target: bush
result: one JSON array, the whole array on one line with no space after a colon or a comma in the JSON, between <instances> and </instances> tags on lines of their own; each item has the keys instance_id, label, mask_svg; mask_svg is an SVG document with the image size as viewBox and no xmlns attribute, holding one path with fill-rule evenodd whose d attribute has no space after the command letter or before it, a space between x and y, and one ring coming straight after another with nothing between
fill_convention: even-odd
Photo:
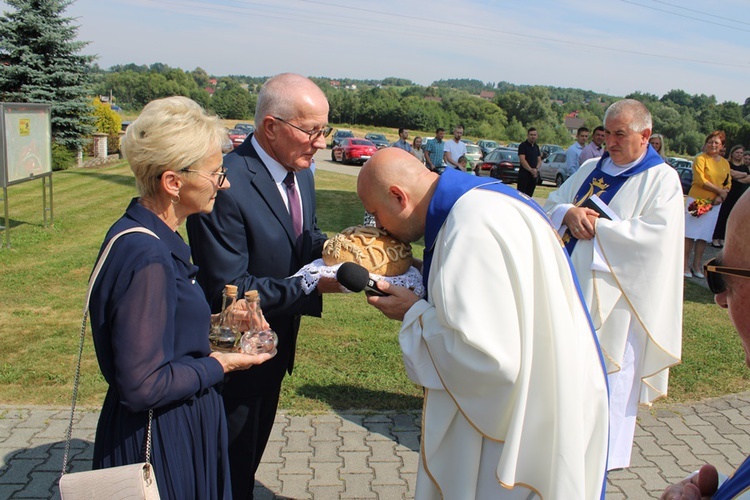
<instances>
[{"instance_id":1,"label":"bush","mask_svg":"<svg viewBox=\"0 0 750 500\"><path fill-rule=\"evenodd\" d=\"M112 110L109 105L104 104L96 97L92 103L94 109L93 114L95 118L96 132L108 134L107 151L108 155L119 152L119 134L122 124L122 120L118 113Z\"/></svg>"},{"instance_id":2,"label":"bush","mask_svg":"<svg viewBox=\"0 0 750 500\"><path fill-rule=\"evenodd\" d=\"M51 147L52 157L52 171L58 171L65 170L73 165L76 160L76 155L75 153L59 143L53 142Z\"/></svg>"}]
</instances>

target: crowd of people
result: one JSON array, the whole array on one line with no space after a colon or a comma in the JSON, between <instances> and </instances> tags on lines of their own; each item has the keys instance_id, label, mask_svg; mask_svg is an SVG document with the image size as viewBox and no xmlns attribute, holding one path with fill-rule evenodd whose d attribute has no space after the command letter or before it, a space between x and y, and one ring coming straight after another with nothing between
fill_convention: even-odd
<instances>
[{"instance_id":1,"label":"crowd of people","mask_svg":"<svg viewBox=\"0 0 750 500\"><path fill-rule=\"evenodd\" d=\"M665 138L652 133L651 114L641 102L627 99L612 104L594 132L579 128L569 159L576 171L541 207L531 199L541 158L533 127L519 148L521 167L517 190L497 180L458 174L467 168L462 126L445 142L443 128L422 148L421 139L400 128L398 141L374 154L358 173L357 193L374 223L405 243L425 239L424 259L414 259L422 274L426 297L384 281L374 283L382 295L368 294L367 302L402 325L398 336L408 377L425 390L416 498L604 498L607 470L629 467L637 407L667 394L669 368L680 362L682 341L682 275L705 273L718 304L728 309L750 359L750 244L750 195L745 195L750 157L741 147L730 150L730 164L721 156L725 135L717 131L707 137L704 152L695 159L693 188L685 202L677 172L664 162ZM91 319L97 358L109 387L97 429L93 465L102 468L140 462L148 445L161 498L253 499L254 477L271 432L284 376L292 373L301 315L321 316L324 294L346 291L334 278L320 278L312 289L294 274L320 256L326 237L318 228L312 162L330 132L327 98L312 80L287 72L269 79L258 93L254 134L232 152L222 156L226 135L219 122L186 97L174 97L152 101L129 127L122 145L140 192L107 234L104 245L127 228L149 229L116 240L91 296ZM221 313L223 286L235 284L239 295L257 289L265 316L280 339L276 355L211 352L207 339L212 315ZM666 490L664 498L693 498L698 480L716 471L709 469ZM703 266L702 251L710 240L724 246L722 257ZM720 487L718 495L750 485L739 473ZM713 208L697 218L691 213L693 200L710 199ZM186 221L190 248L175 231Z\"/></svg>"}]
</instances>

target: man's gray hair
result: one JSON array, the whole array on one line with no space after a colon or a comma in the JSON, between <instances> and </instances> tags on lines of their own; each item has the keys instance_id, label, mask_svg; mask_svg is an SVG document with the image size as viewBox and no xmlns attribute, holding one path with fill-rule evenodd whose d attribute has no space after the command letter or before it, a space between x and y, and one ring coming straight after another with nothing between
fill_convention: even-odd
<instances>
[{"instance_id":1,"label":"man's gray hair","mask_svg":"<svg viewBox=\"0 0 750 500\"><path fill-rule=\"evenodd\" d=\"M263 119L267 116L277 116L285 120L291 120L298 117L299 89L315 88L324 95L311 80L301 75L293 73L282 73L271 78L265 82L259 91L254 118L256 128L262 127Z\"/></svg>"},{"instance_id":2,"label":"man's gray hair","mask_svg":"<svg viewBox=\"0 0 750 500\"><path fill-rule=\"evenodd\" d=\"M606 110L604 118L605 128L608 118L617 118L624 114L630 118L628 125L630 130L636 132L641 132L647 129L652 129L652 119L651 114L645 105L639 101L632 99L624 99L614 103Z\"/></svg>"}]
</instances>

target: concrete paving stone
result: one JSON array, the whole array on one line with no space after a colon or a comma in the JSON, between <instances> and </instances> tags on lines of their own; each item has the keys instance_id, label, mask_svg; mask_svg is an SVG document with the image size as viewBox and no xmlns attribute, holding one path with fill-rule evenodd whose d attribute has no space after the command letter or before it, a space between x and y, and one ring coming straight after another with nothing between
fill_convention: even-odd
<instances>
[{"instance_id":1,"label":"concrete paving stone","mask_svg":"<svg viewBox=\"0 0 750 500\"><path fill-rule=\"evenodd\" d=\"M392 415L393 427L393 432L400 431L413 431L417 429L417 424L416 420L418 414L421 420L421 411L419 414L411 413L404 413L396 414Z\"/></svg>"},{"instance_id":2,"label":"concrete paving stone","mask_svg":"<svg viewBox=\"0 0 750 500\"><path fill-rule=\"evenodd\" d=\"M23 490L23 491L16 494L16 498L51 498L55 490L57 490L57 483L60 473L58 472L36 472L36 471L31 474L31 481Z\"/></svg>"},{"instance_id":3,"label":"concrete paving stone","mask_svg":"<svg viewBox=\"0 0 750 500\"><path fill-rule=\"evenodd\" d=\"M653 463L642 454L640 448L637 446L635 446L631 455L631 467L637 467L644 466L653 467Z\"/></svg>"},{"instance_id":4,"label":"concrete paving stone","mask_svg":"<svg viewBox=\"0 0 750 500\"><path fill-rule=\"evenodd\" d=\"M375 483L372 487L373 491L377 494L377 498L380 500L400 500L404 498L405 490L404 486L388 485L375 485Z\"/></svg>"},{"instance_id":5,"label":"concrete paving stone","mask_svg":"<svg viewBox=\"0 0 750 500\"><path fill-rule=\"evenodd\" d=\"M90 458L85 460L68 460L68 472L80 472L87 471L92 469L92 462Z\"/></svg>"},{"instance_id":6,"label":"concrete paving stone","mask_svg":"<svg viewBox=\"0 0 750 500\"><path fill-rule=\"evenodd\" d=\"M419 454L416 452L405 452L397 451L398 456L401 458L402 464L400 471L402 475L407 474L416 473L418 469L419 463Z\"/></svg>"},{"instance_id":7,"label":"concrete paving stone","mask_svg":"<svg viewBox=\"0 0 750 500\"><path fill-rule=\"evenodd\" d=\"M742 432L730 422L729 418L725 415L717 415L719 416L707 417L706 416L705 420L712 424L715 428L716 432L723 436L730 434L737 434Z\"/></svg>"},{"instance_id":8,"label":"concrete paving stone","mask_svg":"<svg viewBox=\"0 0 750 500\"><path fill-rule=\"evenodd\" d=\"M700 455L696 455L699 460L704 464L711 464L715 466L718 471L726 475L731 475L734 471L738 465L728 462L725 456L720 454L704 454Z\"/></svg>"},{"instance_id":9,"label":"concrete paving stone","mask_svg":"<svg viewBox=\"0 0 750 500\"><path fill-rule=\"evenodd\" d=\"M653 459L656 469L654 468L643 469L644 472L639 471L639 476L643 477L650 472L649 471L655 472L663 478L683 478L695 469L691 466L687 467L680 465L677 458L672 455L655 457ZM652 484L649 480L646 484ZM672 484L671 480L668 484Z\"/></svg>"},{"instance_id":10,"label":"concrete paving stone","mask_svg":"<svg viewBox=\"0 0 750 500\"><path fill-rule=\"evenodd\" d=\"M286 428L285 424L274 424L271 432L269 436L269 442L275 442L286 443L287 439L285 435Z\"/></svg>"},{"instance_id":11,"label":"concrete paving stone","mask_svg":"<svg viewBox=\"0 0 750 500\"><path fill-rule=\"evenodd\" d=\"M314 497L307 491L307 482L309 478L300 476L295 474L280 474L279 476L281 484L280 494L286 497L297 499L310 499Z\"/></svg>"},{"instance_id":12,"label":"concrete paving stone","mask_svg":"<svg viewBox=\"0 0 750 500\"><path fill-rule=\"evenodd\" d=\"M696 426L710 425L710 423L703 419L703 417L699 414L692 415L684 415L683 420L688 427L694 430Z\"/></svg>"},{"instance_id":13,"label":"concrete paving stone","mask_svg":"<svg viewBox=\"0 0 750 500\"><path fill-rule=\"evenodd\" d=\"M640 426L648 430L652 427L657 427L666 426L666 424L656 419L654 415L652 415L650 410L641 407L641 411L638 412L637 421Z\"/></svg>"},{"instance_id":14,"label":"concrete paving stone","mask_svg":"<svg viewBox=\"0 0 750 500\"><path fill-rule=\"evenodd\" d=\"M380 440L391 440L393 437L391 433L392 424L389 422L370 422L365 424L367 429L368 429L369 433L365 438L365 442Z\"/></svg>"},{"instance_id":15,"label":"concrete paving stone","mask_svg":"<svg viewBox=\"0 0 750 500\"><path fill-rule=\"evenodd\" d=\"M57 440L64 440L65 438L69 422L61 420L53 420L47 419L47 426L37 434L37 437L42 437ZM84 434L88 435L91 434L92 429L87 429L79 428L74 424L74 431L79 430L79 434Z\"/></svg>"},{"instance_id":16,"label":"concrete paving stone","mask_svg":"<svg viewBox=\"0 0 750 500\"><path fill-rule=\"evenodd\" d=\"M364 423L365 415L349 413L342 413L338 415L342 418L342 425L340 429L339 428L339 433L346 433L350 432L357 433L366 433L367 431L364 427Z\"/></svg>"},{"instance_id":17,"label":"concrete paving stone","mask_svg":"<svg viewBox=\"0 0 750 500\"><path fill-rule=\"evenodd\" d=\"M310 493L314 499L338 499L344 491L344 486L314 486L310 485L308 488Z\"/></svg>"},{"instance_id":18,"label":"concrete paving stone","mask_svg":"<svg viewBox=\"0 0 750 500\"><path fill-rule=\"evenodd\" d=\"M340 451L365 451L369 453L370 449L368 445L365 443L366 433L356 433L349 432L341 434L343 443L340 446Z\"/></svg>"},{"instance_id":19,"label":"concrete paving stone","mask_svg":"<svg viewBox=\"0 0 750 500\"><path fill-rule=\"evenodd\" d=\"M664 418L660 419L669 426L671 436L672 435L685 435L696 434L696 432L686 425L684 420L681 416L679 417Z\"/></svg>"},{"instance_id":20,"label":"concrete paving stone","mask_svg":"<svg viewBox=\"0 0 750 500\"><path fill-rule=\"evenodd\" d=\"M682 436L681 439L690 447L692 452L695 456L706 455L711 455L715 453L715 450L708 446L703 437L703 434L695 436Z\"/></svg>"},{"instance_id":21,"label":"concrete paving stone","mask_svg":"<svg viewBox=\"0 0 750 500\"><path fill-rule=\"evenodd\" d=\"M63 449L53 448L49 450L49 455L46 461L36 468L35 471L55 471L60 472L62 468L64 451ZM73 457L79 460L83 460L81 456L77 456ZM88 458L89 462L92 458ZM71 459L69 455L69 462Z\"/></svg>"},{"instance_id":22,"label":"concrete paving stone","mask_svg":"<svg viewBox=\"0 0 750 500\"><path fill-rule=\"evenodd\" d=\"M392 441L373 441L369 443L372 452L368 462L401 462L400 458L395 453L396 442Z\"/></svg>"},{"instance_id":23,"label":"concrete paving stone","mask_svg":"<svg viewBox=\"0 0 750 500\"><path fill-rule=\"evenodd\" d=\"M371 423L385 423L392 424L393 422L390 415L385 414L381 413L377 413L375 414L367 415L363 421L365 425Z\"/></svg>"},{"instance_id":24,"label":"concrete paving stone","mask_svg":"<svg viewBox=\"0 0 750 500\"><path fill-rule=\"evenodd\" d=\"M643 482L639 479L633 479L631 480L624 480L619 483L619 487L620 487L623 493L624 498L629 499L645 499L650 497L647 491L644 487ZM609 497L606 499L609 500Z\"/></svg>"},{"instance_id":25,"label":"concrete paving stone","mask_svg":"<svg viewBox=\"0 0 750 500\"><path fill-rule=\"evenodd\" d=\"M48 410L37 409L29 414L28 418L21 421L17 424L18 428L30 427L38 430L43 429L50 423L51 416L56 412Z\"/></svg>"},{"instance_id":26,"label":"concrete paving stone","mask_svg":"<svg viewBox=\"0 0 750 500\"><path fill-rule=\"evenodd\" d=\"M285 430L285 433L294 432L309 432L311 435L314 434L314 430L312 426L311 417L309 416L288 416L289 422Z\"/></svg>"},{"instance_id":27,"label":"concrete paving stone","mask_svg":"<svg viewBox=\"0 0 750 500\"><path fill-rule=\"evenodd\" d=\"M678 465L683 468L688 467L688 468L702 465L701 461L693 454L690 447L686 444L680 445L665 445L664 449L670 452L673 457L676 457Z\"/></svg>"},{"instance_id":28,"label":"concrete paving stone","mask_svg":"<svg viewBox=\"0 0 750 500\"><path fill-rule=\"evenodd\" d=\"M411 450L415 451L419 451L420 447L420 443L421 431L395 431L394 429L393 434L399 444Z\"/></svg>"},{"instance_id":29,"label":"concrete paving stone","mask_svg":"<svg viewBox=\"0 0 750 500\"><path fill-rule=\"evenodd\" d=\"M746 450L750 453L750 435L746 432L750 431L750 428L740 434L735 434L727 435L726 437L733 442L742 450Z\"/></svg>"},{"instance_id":30,"label":"concrete paving stone","mask_svg":"<svg viewBox=\"0 0 750 500\"><path fill-rule=\"evenodd\" d=\"M269 488L274 488L279 491L281 484L278 476L280 468L277 464L266 463L262 461L259 466L255 474L256 488L257 490L257 482Z\"/></svg>"},{"instance_id":31,"label":"concrete paving stone","mask_svg":"<svg viewBox=\"0 0 750 500\"><path fill-rule=\"evenodd\" d=\"M340 497L342 499L376 499L377 497L376 493L372 490L370 482L372 477L368 474L356 474L342 473L340 476L344 483L345 488Z\"/></svg>"},{"instance_id":32,"label":"concrete paving stone","mask_svg":"<svg viewBox=\"0 0 750 500\"><path fill-rule=\"evenodd\" d=\"M0 478L0 484L28 484L30 477L30 473L38 466L43 463L43 459L26 459L14 458L11 462L9 466Z\"/></svg>"},{"instance_id":33,"label":"concrete paving stone","mask_svg":"<svg viewBox=\"0 0 750 500\"><path fill-rule=\"evenodd\" d=\"M342 486L343 490L343 483L339 476L339 464L333 463L311 462L310 466L313 470L313 477L309 482L309 486Z\"/></svg>"},{"instance_id":34,"label":"concrete paving stone","mask_svg":"<svg viewBox=\"0 0 750 500\"><path fill-rule=\"evenodd\" d=\"M743 433L746 432L737 426L746 426L750 425L750 420L747 416L742 414L740 410L735 408L731 410L724 412L724 416L728 419L730 424L736 427Z\"/></svg>"},{"instance_id":35,"label":"concrete paving stone","mask_svg":"<svg viewBox=\"0 0 750 500\"><path fill-rule=\"evenodd\" d=\"M607 490L606 495L606 500L627 500L627 498L623 492L617 491L609 492L611 491Z\"/></svg>"},{"instance_id":36,"label":"concrete paving stone","mask_svg":"<svg viewBox=\"0 0 750 500\"><path fill-rule=\"evenodd\" d=\"M21 408L14 406L0 405L0 419L4 419L19 420L27 418L31 411L31 408Z\"/></svg>"},{"instance_id":37,"label":"concrete paving stone","mask_svg":"<svg viewBox=\"0 0 750 500\"><path fill-rule=\"evenodd\" d=\"M30 440L38 431L38 429L16 427L11 435L1 441L0 442L0 446L7 448L7 447L26 448L28 445Z\"/></svg>"},{"instance_id":38,"label":"concrete paving stone","mask_svg":"<svg viewBox=\"0 0 750 500\"><path fill-rule=\"evenodd\" d=\"M625 469L613 470L608 472L608 481L618 481L623 480L636 479L639 477L637 472L639 468L630 466L630 467Z\"/></svg>"},{"instance_id":39,"label":"concrete paving stone","mask_svg":"<svg viewBox=\"0 0 750 500\"><path fill-rule=\"evenodd\" d=\"M730 444L731 442L720 434L715 427L711 426L700 426L695 428L701 435L705 441L709 446L713 444Z\"/></svg>"},{"instance_id":40,"label":"concrete paving stone","mask_svg":"<svg viewBox=\"0 0 750 500\"><path fill-rule=\"evenodd\" d=\"M315 432L311 439L313 441L335 441L340 442L342 437L338 434L338 430L341 426L340 420L333 422L313 422Z\"/></svg>"},{"instance_id":41,"label":"concrete paving stone","mask_svg":"<svg viewBox=\"0 0 750 500\"><path fill-rule=\"evenodd\" d=\"M8 448L0 447L0 475L2 475L7 467L10 461L25 450L14 448Z\"/></svg>"},{"instance_id":42,"label":"concrete paving stone","mask_svg":"<svg viewBox=\"0 0 750 500\"><path fill-rule=\"evenodd\" d=\"M656 468L642 468L637 471L637 474L642 482L642 486L645 490L646 483L652 489L664 490L669 485ZM633 497L636 498L644 498L642 497ZM658 458L664 458L663 456Z\"/></svg>"},{"instance_id":43,"label":"concrete paving stone","mask_svg":"<svg viewBox=\"0 0 750 500\"><path fill-rule=\"evenodd\" d=\"M673 418L680 418L680 415L672 408L653 408L652 406L651 413L656 419L660 421L664 421L664 419Z\"/></svg>"},{"instance_id":44,"label":"concrete paving stone","mask_svg":"<svg viewBox=\"0 0 750 500\"><path fill-rule=\"evenodd\" d=\"M727 458L728 462L732 464L741 464L747 457L747 452L744 452L737 447L733 442L731 445L712 445L712 447L718 451Z\"/></svg>"},{"instance_id":45,"label":"concrete paving stone","mask_svg":"<svg viewBox=\"0 0 750 500\"><path fill-rule=\"evenodd\" d=\"M372 474L373 472L368 464L367 460L370 454L369 452L353 452L343 451L339 453L343 460L343 465L340 469L339 473L342 475Z\"/></svg>"},{"instance_id":46,"label":"concrete paving stone","mask_svg":"<svg viewBox=\"0 0 750 500\"><path fill-rule=\"evenodd\" d=\"M711 407L717 410L723 410L730 409L731 407L726 398L715 398L705 402L706 405Z\"/></svg>"},{"instance_id":47,"label":"concrete paving stone","mask_svg":"<svg viewBox=\"0 0 750 500\"><path fill-rule=\"evenodd\" d=\"M278 441L270 441L268 442L264 451L261 463L270 463L281 464L285 461L281 455L282 450L285 450L285 442L276 440Z\"/></svg>"},{"instance_id":48,"label":"concrete paving stone","mask_svg":"<svg viewBox=\"0 0 750 500\"><path fill-rule=\"evenodd\" d=\"M406 482L407 486L407 497L413 498L415 493L417 478L417 472L411 473L404 473L402 470L401 474L401 478Z\"/></svg>"},{"instance_id":49,"label":"concrete paving stone","mask_svg":"<svg viewBox=\"0 0 750 500\"><path fill-rule=\"evenodd\" d=\"M18 492L23 488L23 485L10 485L0 484L0 498L9 499L16 498L15 495Z\"/></svg>"},{"instance_id":50,"label":"concrete paving stone","mask_svg":"<svg viewBox=\"0 0 750 500\"><path fill-rule=\"evenodd\" d=\"M405 481L399 476L399 469L401 465L400 461L396 462L370 462L369 465L375 472L375 476L371 483L374 485L405 485Z\"/></svg>"},{"instance_id":51,"label":"concrete paving stone","mask_svg":"<svg viewBox=\"0 0 750 500\"><path fill-rule=\"evenodd\" d=\"M312 452L313 450L310 441L313 435L312 431L308 432L299 432L287 430L286 434L287 442L284 448L285 451L296 452Z\"/></svg>"},{"instance_id":52,"label":"concrete paving stone","mask_svg":"<svg viewBox=\"0 0 750 500\"><path fill-rule=\"evenodd\" d=\"M311 452L302 453L298 452L290 452L282 451L281 454L284 459L283 469L281 473L287 474L302 475L306 474L312 476L313 470L310 468L309 463L312 456Z\"/></svg>"},{"instance_id":53,"label":"concrete paving stone","mask_svg":"<svg viewBox=\"0 0 750 500\"><path fill-rule=\"evenodd\" d=\"M335 442L325 441L312 442L312 446L314 450L312 458L310 459L311 463L316 462L342 463L343 462L342 458L338 455L339 449L339 444Z\"/></svg>"},{"instance_id":54,"label":"concrete paving stone","mask_svg":"<svg viewBox=\"0 0 750 500\"><path fill-rule=\"evenodd\" d=\"M253 496L254 500L274 500L278 498L274 492L266 488L262 485L258 485L258 483L256 480L256 485L253 492Z\"/></svg>"},{"instance_id":55,"label":"concrete paving stone","mask_svg":"<svg viewBox=\"0 0 750 500\"><path fill-rule=\"evenodd\" d=\"M668 453L661 448L657 443L655 438L644 437L639 439L638 443L641 448L643 456L649 458L654 456L665 455Z\"/></svg>"}]
</instances>

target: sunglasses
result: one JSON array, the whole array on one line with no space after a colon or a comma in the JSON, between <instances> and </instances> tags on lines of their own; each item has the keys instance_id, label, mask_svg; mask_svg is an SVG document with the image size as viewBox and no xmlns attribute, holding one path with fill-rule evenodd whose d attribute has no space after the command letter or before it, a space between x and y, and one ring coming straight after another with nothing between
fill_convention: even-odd
<instances>
[{"instance_id":1,"label":"sunglasses","mask_svg":"<svg viewBox=\"0 0 750 500\"><path fill-rule=\"evenodd\" d=\"M710 260L703 266L704 272L708 286L711 292L715 294L720 294L726 290L726 283L722 276L722 275L726 275L744 278L750 278L750 269L733 268L721 266L721 262L718 257Z\"/></svg>"}]
</instances>

